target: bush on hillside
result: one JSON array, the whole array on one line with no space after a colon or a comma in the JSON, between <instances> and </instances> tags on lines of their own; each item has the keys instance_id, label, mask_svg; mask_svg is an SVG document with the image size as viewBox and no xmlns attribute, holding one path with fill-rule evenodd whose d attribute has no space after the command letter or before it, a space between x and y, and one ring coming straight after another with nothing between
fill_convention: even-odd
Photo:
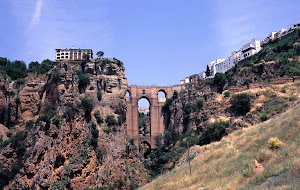
<instances>
[{"instance_id":1,"label":"bush on hillside","mask_svg":"<svg viewBox=\"0 0 300 190\"><path fill-rule=\"evenodd\" d=\"M225 75L222 73L216 73L216 74L212 80L212 83L210 83L214 86L217 86L217 89L219 93L222 93L223 89L225 85Z\"/></svg>"},{"instance_id":2,"label":"bush on hillside","mask_svg":"<svg viewBox=\"0 0 300 190\"><path fill-rule=\"evenodd\" d=\"M68 103L66 106L65 111L63 115L63 117L64 117L68 120L66 121L71 121L71 119L73 119L75 112L75 108L73 104L72 103Z\"/></svg>"},{"instance_id":3,"label":"bush on hillside","mask_svg":"<svg viewBox=\"0 0 300 190\"><path fill-rule=\"evenodd\" d=\"M30 62L28 66L28 72L35 73L37 73L39 70L40 65L39 62L35 61L36 62Z\"/></svg>"},{"instance_id":4,"label":"bush on hillside","mask_svg":"<svg viewBox=\"0 0 300 190\"><path fill-rule=\"evenodd\" d=\"M20 89L18 88L23 85L24 83L25 85L25 81L26 82L24 78L19 78L21 79L17 79L14 83L13 87L16 89Z\"/></svg>"},{"instance_id":5,"label":"bush on hillside","mask_svg":"<svg viewBox=\"0 0 300 190\"><path fill-rule=\"evenodd\" d=\"M272 137L268 140L269 148L273 150L274 149L280 148L283 144L283 142L278 139L278 137Z\"/></svg>"},{"instance_id":6,"label":"bush on hillside","mask_svg":"<svg viewBox=\"0 0 300 190\"><path fill-rule=\"evenodd\" d=\"M97 93L97 97L98 101L101 101L102 99L102 95L101 91L98 91Z\"/></svg>"},{"instance_id":7,"label":"bush on hillside","mask_svg":"<svg viewBox=\"0 0 300 190\"><path fill-rule=\"evenodd\" d=\"M39 67L38 71L40 72L38 73L44 74L51 70L53 67L54 69L54 64L51 60L47 59L43 61L42 62Z\"/></svg>"},{"instance_id":8,"label":"bush on hillside","mask_svg":"<svg viewBox=\"0 0 300 190\"><path fill-rule=\"evenodd\" d=\"M224 97L229 97L230 96L230 92L229 91L225 91L227 92L224 92Z\"/></svg>"},{"instance_id":9,"label":"bush on hillside","mask_svg":"<svg viewBox=\"0 0 300 190\"><path fill-rule=\"evenodd\" d=\"M117 125L117 122L114 116L115 115L107 115L105 121L108 126L112 126Z\"/></svg>"},{"instance_id":10,"label":"bush on hillside","mask_svg":"<svg viewBox=\"0 0 300 190\"><path fill-rule=\"evenodd\" d=\"M84 109L86 114L90 114L91 110L92 112L93 106L94 105L92 100L93 99L91 99L86 96L83 98L81 98L81 105L80 103L81 108L82 108Z\"/></svg>"},{"instance_id":11,"label":"bush on hillside","mask_svg":"<svg viewBox=\"0 0 300 190\"><path fill-rule=\"evenodd\" d=\"M264 113L260 115L260 121L264 121L268 120L268 117L266 113Z\"/></svg>"},{"instance_id":12,"label":"bush on hillside","mask_svg":"<svg viewBox=\"0 0 300 190\"><path fill-rule=\"evenodd\" d=\"M80 70L76 71L77 76L78 74L79 82L79 88L84 87L90 84L89 77Z\"/></svg>"},{"instance_id":13,"label":"bush on hillside","mask_svg":"<svg viewBox=\"0 0 300 190\"><path fill-rule=\"evenodd\" d=\"M246 93L240 93L242 94L237 94L233 95L231 99L230 98L230 102L232 106L233 107L231 107L234 112L238 115L244 115L249 111L251 106L250 102L250 98L248 94Z\"/></svg>"},{"instance_id":14,"label":"bush on hillside","mask_svg":"<svg viewBox=\"0 0 300 190\"><path fill-rule=\"evenodd\" d=\"M13 80L15 80L26 77L27 76L27 72L25 63L23 61L19 61L17 60L12 62L8 61L7 65L4 68L4 69L7 75Z\"/></svg>"},{"instance_id":15,"label":"bush on hillside","mask_svg":"<svg viewBox=\"0 0 300 190\"><path fill-rule=\"evenodd\" d=\"M230 127L230 125L229 121L218 120L213 123L208 125L203 132L199 137L199 143L197 144L202 145L209 144L210 142L217 141L221 140L223 136L227 135L226 129Z\"/></svg>"},{"instance_id":16,"label":"bush on hillside","mask_svg":"<svg viewBox=\"0 0 300 190\"><path fill-rule=\"evenodd\" d=\"M191 106L192 112L199 112L203 106L203 104L204 100L201 98L199 98L195 100L191 103Z\"/></svg>"},{"instance_id":17,"label":"bush on hillside","mask_svg":"<svg viewBox=\"0 0 300 190\"><path fill-rule=\"evenodd\" d=\"M99 124L103 123L103 119L101 115L99 110L97 110L94 112L94 116L98 124Z\"/></svg>"}]
</instances>

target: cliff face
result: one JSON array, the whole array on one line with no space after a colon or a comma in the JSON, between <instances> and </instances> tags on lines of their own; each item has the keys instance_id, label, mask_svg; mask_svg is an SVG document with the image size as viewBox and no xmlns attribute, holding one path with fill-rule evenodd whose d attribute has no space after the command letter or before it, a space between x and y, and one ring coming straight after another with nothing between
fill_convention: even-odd
<instances>
[{"instance_id":1,"label":"cliff face","mask_svg":"<svg viewBox=\"0 0 300 190\"><path fill-rule=\"evenodd\" d=\"M130 189L147 182L149 174L140 161L140 157L133 145L127 142L125 131L126 124L125 119L126 112L125 95L127 87L127 80L124 74L124 68L119 60L113 59L97 59L86 63L76 62L61 62L51 71L46 75L30 74L26 79L26 83L15 89L11 83L6 93L5 88L0 91L0 110L3 116L2 122L7 124L15 135L15 139L3 145L0 157L1 172L6 171L3 179L7 179L7 183L0 180L0 184L7 189L11 188L34 189L60 188L64 187L70 189L81 189L101 187L125 188ZM5 119L8 115L9 119Z\"/></svg>"}]
</instances>

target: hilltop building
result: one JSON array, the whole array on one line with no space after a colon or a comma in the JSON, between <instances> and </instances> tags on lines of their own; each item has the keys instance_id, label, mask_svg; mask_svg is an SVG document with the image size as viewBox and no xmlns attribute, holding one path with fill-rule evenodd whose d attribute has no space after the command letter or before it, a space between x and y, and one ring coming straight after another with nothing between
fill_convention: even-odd
<instances>
[{"instance_id":1,"label":"hilltop building","mask_svg":"<svg viewBox=\"0 0 300 190\"><path fill-rule=\"evenodd\" d=\"M280 38L286 34L287 34L288 30L287 32L287 29L283 29L283 27L280 31L276 32L271 32L268 37L265 38L261 43L261 47L264 47L266 43L267 44L270 40L276 40L274 39Z\"/></svg>"},{"instance_id":2,"label":"hilltop building","mask_svg":"<svg viewBox=\"0 0 300 190\"><path fill-rule=\"evenodd\" d=\"M65 60L81 60L85 59L83 57L84 54L87 54L91 57L89 58L93 58L93 54L92 49L75 49L73 45L73 47L69 49L55 49L56 59L56 61Z\"/></svg>"},{"instance_id":3,"label":"hilltop building","mask_svg":"<svg viewBox=\"0 0 300 190\"><path fill-rule=\"evenodd\" d=\"M210 68L211 74L210 76L206 76L206 75L205 71L204 71L200 73L189 76L182 80L180 80L180 84L182 85L190 83L196 83L198 79L199 80L203 80L207 78L211 78L215 76L216 73L224 73L231 68L235 66L238 62L259 52L263 48L264 48L267 43L271 40L280 39L278 40L284 39L290 36L295 29L299 29L300 27L300 23L294 23L296 24L292 24L290 29L288 30L283 28L277 32L271 32L268 37L267 37L261 42L256 38L252 39L249 43L245 44L241 49L237 51L233 51L230 56L226 59L223 59L219 58L209 63L208 66Z\"/></svg>"},{"instance_id":4,"label":"hilltop building","mask_svg":"<svg viewBox=\"0 0 300 190\"><path fill-rule=\"evenodd\" d=\"M252 39L252 41L244 45L241 49L242 53L241 56L242 54L242 59L244 59L257 53L261 50L260 43L260 42L257 38L253 38L255 39Z\"/></svg>"},{"instance_id":5,"label":"hilltop building","mask_svg":"<svg viewBox=\"0 0 300 190\"><path fill-rule=\"evenodd\" d=\"M237 51L233 51L230 56L226 59L223 58L219 58L209 63L208 66L211 72L210 76L206 76L206 74L203 70L203 72L186 77L185 78L184 80L180 80L180 84L196 83L199 80L201 80L214 77L216 73L224 73L228 70L232 68L238 62L244 59L257 53L262 49L260 45L260 41L256 38L254 38L248 43L244 45L241 49Z\"/></svg>"},{"instance_id":6,"label":"hilltop building","mask_svg":"<svg viewBox=\"0 0 300 190\"><path fill-rule=\"evenodd\" d=\"M291 29L296 29L300 28L300 23L296 23L291 25Z\"/></svg>"}]
</instances>

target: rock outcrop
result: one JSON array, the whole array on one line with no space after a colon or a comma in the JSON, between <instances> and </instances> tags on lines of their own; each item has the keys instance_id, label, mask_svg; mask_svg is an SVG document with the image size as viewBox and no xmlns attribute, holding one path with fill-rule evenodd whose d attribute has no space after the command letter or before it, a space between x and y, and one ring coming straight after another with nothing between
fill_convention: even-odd
<instances>
[{"instance_id":1,"label":"rock outcrop","mask_svg":"<svg viewBox=\"0 0 300 190\"><path fill-rule=\"evenodd\" d=\"M126 110L125 95L127 87L127 81L125 77L123 63L116 59L96 59L85 63L75 61L63 62L58 63L47 75L30 74L26 79L25 83L17 89L9 88L11 94L9 98L10 118L10 127L15 129L14 133L18 139L3 147L0 157L0 165L9 173L6 175L8 182L3 184L5 189L17 188L22 189L38 189L59 188L63 187L69 189L91 189L99 187L110 187L118 189L132 189L149 181L148 173L142 164L140 154L135 150L134 145L128 143L125 132L126 124L125 120ZM2 96L5 92L0 91L0 108L7 106L7 102ZM19 142L23 146L16 146ZM108 117L113 121L108 121Z\"/></svg>"}]
</instances>

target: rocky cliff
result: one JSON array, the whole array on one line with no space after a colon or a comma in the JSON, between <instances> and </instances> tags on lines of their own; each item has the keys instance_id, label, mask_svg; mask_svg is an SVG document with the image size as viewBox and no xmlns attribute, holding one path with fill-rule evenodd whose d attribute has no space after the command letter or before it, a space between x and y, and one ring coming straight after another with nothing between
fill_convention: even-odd
<instances>
[{"instance_id":1,"label":"rocky cliff","mask_svg":"<svg viewBox=\"0 0 300 190\"><path fill-rule=\"evenodd\" d=\"M125 77L122 62L116 59L97 59L86 62L69 61L57 63L55 67L45 75L30 73L23 84L17 85L12 82L8 84L4 78L0 78L0 103L1 121L4 129L11 131L2 135L3 140L7 140L7 133L10 139L1 143L0 168L1 179L0 184L5 189L50 189L90 189L103 187L131 189L148 181L148 172L142 165L140 155L135 151L136 147L127 141L125 131L126 124L125 117L126 110L125 97L127 86L127 81Z\"/></svg>"}]
</instances>

